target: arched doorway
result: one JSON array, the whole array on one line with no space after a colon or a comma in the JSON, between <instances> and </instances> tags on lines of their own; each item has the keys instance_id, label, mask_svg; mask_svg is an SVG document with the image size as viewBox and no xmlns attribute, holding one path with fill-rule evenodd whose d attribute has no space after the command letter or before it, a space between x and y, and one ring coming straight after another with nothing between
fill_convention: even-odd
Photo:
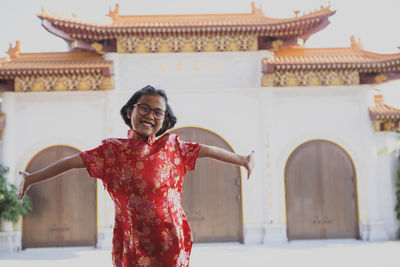
<instances>
[{"instance_id":1,"label":"arched doorway","mask_svg":"<svg viewBox=\"0 0 400 267\"><path fill-rule=\"evenodd\" d=\"M195 171L188 173L185 179L183 191L182 203L192 229L193 237L195 242L243 242L242 225L241 181L240 167L208 159L198 159L196 163ZM220 137L213 133L203 129L191 127L177 129L171 132L179 134L181 140L216 146L232 151L231 147Z\"/></svg>"},{"instance_id":2,"label":"arched doorway","mask_svg":"<svg viewBox=\"0 0 400 267\"><path fill-rule=\"evenodd\" d=\"M285 169L286 208L287 218L287 232L289 240L300 239L318 239L341 238L359 238L358 212L355 168L348 154L341 148L337 145L331 142L322 140L312 140L301 145L294 150L287 161Z\"/></svg>"},{"instance_id":3,"label":"arched doorway","mask_svg":"<svg viewBox=\"0 0 400 267\"><path fill-rule=\"evenodd\" d=\"M27 193L32 198L33 209L32 213L23 217L22 234L22 248L73 246L96 246L97 238L97 230L96 223L97 217L96 180L89 177L85 169L70 171L58 177L32 186ZM29 163L26 170L28 172L33 172L48 165L57 160L66 156L77 154L80 151L68 146L54 146L43 150L36 155Z\"/></svg>"}]
</instances>

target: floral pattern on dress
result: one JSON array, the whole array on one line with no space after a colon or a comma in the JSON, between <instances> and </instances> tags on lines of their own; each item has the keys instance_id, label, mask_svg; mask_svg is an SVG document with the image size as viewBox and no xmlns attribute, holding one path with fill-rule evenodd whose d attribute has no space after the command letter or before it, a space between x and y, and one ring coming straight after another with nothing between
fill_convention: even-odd
<instances>
[{"instance_id":1,"label":"floral pattern on dress","mask_svg":"<svg viewBox=\"0 0 400 267\"><path fill-rule=\"evenodd\" d=\"M181 195L185 174L194 169L200 147L199 143L182 142L176 134L166 134L157 139L153 135L145 142L135 130L129 130L127 139L110 138L102 141L101 145L94 149L82 152L80 155L85 163L90 176L100 179L113 200L115 208L115 220L113 234L113 246L112 253L113 267L188 267L193 240L189 224L181 204Z\"/></svg>"}]
</instances>

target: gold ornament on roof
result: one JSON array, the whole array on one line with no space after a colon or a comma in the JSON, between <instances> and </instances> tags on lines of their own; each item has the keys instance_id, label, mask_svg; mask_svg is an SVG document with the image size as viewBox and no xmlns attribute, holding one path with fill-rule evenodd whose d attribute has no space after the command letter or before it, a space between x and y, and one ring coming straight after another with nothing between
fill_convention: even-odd
<instances>
[{"instance_id":1,"label":"gold ornament on roof","mask_svg":"<svg viewBox=\"0 0 400 267\"><path fill-rule=\"evenodd\" d=\"M13 48L11 43L9 44L8 55L11 59L15 59L15 58L19 57L20 53L20 41L16 41L15 48L14 46Z\"/></svg>"},{"instance_id":2,"label":"gold ornament on roof","mask_svg":"<svg viewBox=\"0 0 400 267\"><path fill-rule=\"evenodd\" d=\"M96 43L92 43L91 45L92 49L93 47L97 53L101 54L105 54L104 50L103 52L103 47L100 43L94 42Z\"/></svg>"},{"instance_id":3,"label":"gold ornament on roof","mask_svg":"<svg viewBox=\"0 0 400 267\"><path fill-rule=\"evenodd\" d=\"M276 40L272 42L272 46L273 50L276 50L283 45L283 41L279 39Z\"/></svg>"},{"instance_id":4,"label":"gold ornament on roof","mask_svg":"<svg viewBox=\"0 0 400 267\"><path fill-rule=\"evenodd\" d=\"M351 48L358 50L363 50L363 47L361 43L360 38L358 38L358 41L356 40L354 35L353 34L350 38L351 46Z\"/></svg>"},{"instance_id":5,"label":"gold ornament on roof","mask_svg":"<svg viewBox=\"0 0 400 267\"><path fill-rule=\"evenodd\" d=\"M264 14L261 8L261 3L259 8L256 7L254 0L251 4L252 12L253 15L264 16Z\"/></svg>"},{"instance_id":6,"label":"gold ornament on roof","mask_svg":"<svg viewBox=\"0 0 400 267\"><path fill-rule=\"evenodd\" d=\"M39 15L44 16L48 15L47 14L47 13L44 7L41 7L41 14Z\"/></svg>"},{"instance_id":7,"label":"gold ornament on roof","mask_svg":"<svg viewBox=\"0 0 400 267\"><path fill-rule=\"evenodd\" d=\"M112 17L113 22L114 22L118 19L120 14L119 13L119 5L117 2L115 5L115 10L111 10L111 6L109 9L109 13L106 15L109 16L111 19Z\"/></svg>"},{"instance_id":8,"label":"gold ornament on roof","mask_svg":"<svg viewBox=\"0 0 400 267\"><path fill-rule=\"evenodd\" d=\"M387 75L383 74L377 74L379 75L375 76L375 82L379 84L379 83L383 83L384 82L388 79Z\"/></svg>"}]
</instances>

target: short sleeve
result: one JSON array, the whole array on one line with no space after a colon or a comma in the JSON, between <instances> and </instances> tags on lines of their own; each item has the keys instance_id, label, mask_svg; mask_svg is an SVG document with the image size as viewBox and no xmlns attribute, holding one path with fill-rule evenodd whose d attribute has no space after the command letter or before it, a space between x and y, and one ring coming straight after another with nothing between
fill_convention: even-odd
<instances>
[{"instance_id":1,"label":"short sleeve","mask_svg":"<svg viewBox=\"0 0 400 267\"><path fill-rule=\"evenodd\" d=\"M112 144L107 140L103 140L101 145L91 150L84 151L80 153L80 155L86 166L88 172L91 177L98 178L105 182L107 175L107 170L115 159L115 153Z\"/></svg>"},{"instance_id":2,"label":"short sleeve","mask_svg":"<svg viewBox=\"0 0 400 267\"><path fill-rule=\"evenodd\" d=\"M185 169L185 172L188 172L194 170L196 162L200 148L200 144L196 142L187 142L180 140L180 139L178 135L175 136L176 140L177 152L179 157L182 161L184 165Z\"/></svg>"}]
</instances>

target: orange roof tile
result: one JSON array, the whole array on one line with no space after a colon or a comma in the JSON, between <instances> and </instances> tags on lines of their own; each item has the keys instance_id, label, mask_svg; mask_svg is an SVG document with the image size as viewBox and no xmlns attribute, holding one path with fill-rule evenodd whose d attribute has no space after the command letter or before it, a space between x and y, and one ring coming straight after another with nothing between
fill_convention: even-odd
<instances>
[{"instance_id":1,"label":"orange roof tile","mask_svg":"<svg viewBox=\"0 0 400 267\"><path fill-rule=\"evenodd\" d=\"M374 105L373 107L369 107L369 113L370 117L372 120L379 119L399 119L400 117L400 109L395 108L384 104L383 97L382 95L375 95L374 98Z\"/></svg>"},{"instance_id":2,"label":"orange roof tile","mask_svg":"<svg viewBox=\"0 0 400 267\"><path fill-rule=\"evenodd\" d=\"M375 76L381 72L388 76L383 79L383 81L400 78L400 53L392 54L379 54L363 50L361 43L356 41L352 35L351 40L351 46L343 48L306 48L302 46L283 47L275 52L273 57L264 59L263 62L263 73L273 73L276 71L316 71L339 70L354 70L360 72L360 83L372 83L377 82ZM374 74L373 76L369 74Z\"/></svg>"},{"instance_id":3,"label":"orange roof tile","mask_svg":"<svg viewBox=\"0 0 400 267\"><path fill-rule=\"evenodd\" d=\"M315 68L319 68L323 65L333 64L335 68L349 68L353 69L372 68L387 68L394 65L398 65L400 62L400 53L392 54L379 54L363 50L360 43L352 43L352 47L342 48L307 48L299 46L286 47L276 51L273 57L264 60L265 63L269 65L286 65L286 69L298 69L299 64L301 69L302 67L309 68L307 65L311 64Z\"/></svg>"},{"instance_id":4,"label":"orange roof tile","mask_svg":"<svg viewBox=\"0 0 400 267\"><path fill-rule=\"evenodd\" d=\"M332 15L336 12L329 9L331 7L321 7L321 9L298 16L290 18L280 19L267 17L263 14L262 10L253 6L252 13L214 14L187 14L165 15L119 15L119 11L111 16L111 9L109 15L112 19L114 21L110 24L91 23L77 20L76 18L67 18L56 15L42 9L42 13L37 15L41 19L51 19L57 25L72 23L71 28L81 28L77 25L107 28L114 30L117 27L171 27L178 26L182 27L205 26L233 26L266 25L283 24L287 23L287 25L282 25L282 30L285 26L288 28L311 21L316 23L319 17L328 15Z\"/></svg>"},{"instance_id":5,"label":"orange roof tile","mask_svg":"<svg viewBox=\"0 0 400 267\"><path fill-rule=\"evenodd\" d=\"M19 56L15 57L10 57L0 58L0 77L12 77L20 75L27 75L56 74L67 73L65 74L79 73L100 72L105 76L110 76L113 63L112 61L104 60L102 56L92 52L82 51L77 51L73 52L40 53L19 53Z\"/></svg>"},{"instance_id":6,"label":"orange roof tile","mask_svg":"<svg viewBox=\"0 0 400 267\"><path fill-rule=\"evenodd\" d=\"M302 19L310 19L333 13L329 8L323 8L317 11L297 17L282 19L273 18L267 17L263 14L262 10L257 8L253 4L252 9L252 13L226 14L195 14L173 15L147 15L125 16L117 15L111 16L113 20L112 25L121 27L128 26L157 26L161 27L182 26L226 26L230 25L234 26L239 25L270 25L284 23L297 22L301 23Z\"/></svg>"},{"instance_id":7,"label":"orange roof tile","mask_svg":"<svg viewBox=\"0 0 400 267\"><path fill-rule=\"evenodd\" d=\"M124 16L119 14L119 5L114 11L110 10L109 15L112 19L113 23L105 24L89 23L76 20L75 18L71 19L62 18L44 11L37 16L42 20L42 25L50 32L70 42L77 40L94 41L114 39L120 36L152 35L159 34L164 36L171 35L185 35L220 34L254 34L258 36L270 37L282 39L295 38L299 37L306 39L312 34L326 27L329 23L328 18L336 12L329 9L330 7L321 7L321 9L304 15L285 19L278 19L266 17L261 10L252 4L252 13L246 14L207 14L185 15L148 15Z\"/></svg>"}]
</instances>

